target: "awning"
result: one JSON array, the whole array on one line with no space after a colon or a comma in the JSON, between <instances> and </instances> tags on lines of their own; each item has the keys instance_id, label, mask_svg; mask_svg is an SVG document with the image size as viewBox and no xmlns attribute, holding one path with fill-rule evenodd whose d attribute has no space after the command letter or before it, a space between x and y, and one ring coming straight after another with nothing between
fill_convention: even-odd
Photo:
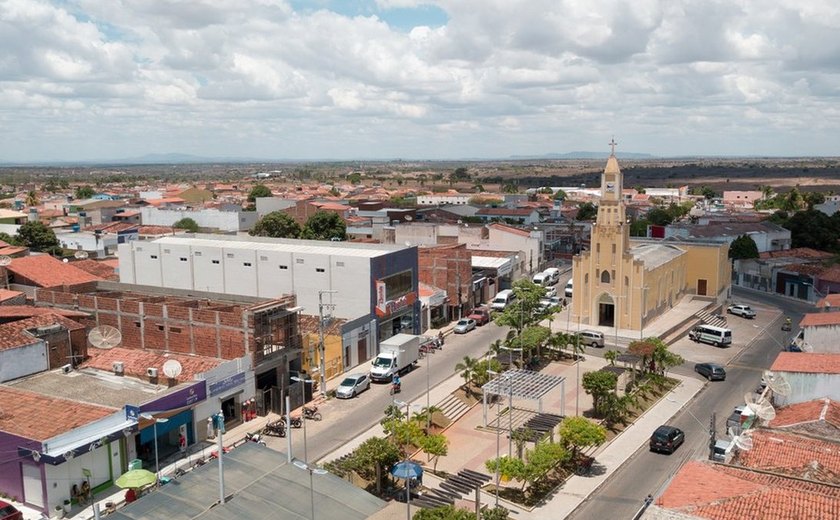
<instances>
[{"instance_id":1,"label":"awning","mask_svg":"<svg viewBox=\"0 0 840 520\"><path fill-rule=\"evenodd\" d=\"M510 257L489 257L472 255L472 267L479 269L490 269L495 270L498 276L503 276L511 272L512 268L512 263Z\"/></svg>"}]
</instances>

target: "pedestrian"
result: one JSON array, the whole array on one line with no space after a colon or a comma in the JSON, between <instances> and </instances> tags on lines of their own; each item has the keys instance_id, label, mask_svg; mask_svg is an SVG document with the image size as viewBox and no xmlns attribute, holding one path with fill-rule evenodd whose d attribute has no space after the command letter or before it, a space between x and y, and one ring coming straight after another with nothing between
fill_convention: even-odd
<instances>
[{"instance_id":1,"label":"pedestrian","mask_svg":"<svg viewBox=\"0 0 840 520\"><path fill-rule=\"evenodd\" d=\"M206 430L208 439L212 439L215 438L215 431L213 423L213 419L212 417L208 417Z\"/></svg>"},{"instance_id":2,"label":"pedestrian","mask_svg":"<svg viewBox=\"0 0 840 520\"><path fill-rule=\"evenodd\" d=\"M179 435L179 450L182 456L185 454L187 446L187 441L186 437L182 431Z\"/></svg>"}]
</instances>

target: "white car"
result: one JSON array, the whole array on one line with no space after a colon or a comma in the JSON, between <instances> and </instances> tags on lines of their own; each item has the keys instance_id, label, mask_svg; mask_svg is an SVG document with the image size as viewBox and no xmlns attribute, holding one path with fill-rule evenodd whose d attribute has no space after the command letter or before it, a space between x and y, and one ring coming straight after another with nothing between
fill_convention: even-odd
<instances>
[{"instance_id":1,"label":"white car","mask_svg":"<svg viewBox=\"0 0 840 520\"><path fill-rule=\"evenodd\" d=\"M552 298L557 296L557 288L555 287L549 287L545 289L544 299L545 298Z\"/></svg>"},{"instance_id":2,"label":"white car","mask_svg":"<svg viewBox=\"0 0 840 520\"><path fill-rule=\"evenodd\" d=\"M747 319L751 319L755 318L756 314L748 305L740 304L730 305L727 309L727 313L742 317Z\"/></svg>"},{"instance_id":3,"label":"white car","mask_svg":"<svg viewBox=\"0 0 840 520\"><path fill-rule=\"evenodd\" d=\"M472 319L468 318L463 318L457 322L453 330L454 334L464 334L476 328L476 321Z\"/></svg>"},{"instance_id":4,"label":"white car","mask_svg":"<svg viewBox=\"0 0 840 520\"><path fill-rule=\"evenodd\" d=\"M370 377L366 374L357 373L347 376L335 390L337 398L353 398L361 392L370 388Z\"/></svg>"}]
</instances>

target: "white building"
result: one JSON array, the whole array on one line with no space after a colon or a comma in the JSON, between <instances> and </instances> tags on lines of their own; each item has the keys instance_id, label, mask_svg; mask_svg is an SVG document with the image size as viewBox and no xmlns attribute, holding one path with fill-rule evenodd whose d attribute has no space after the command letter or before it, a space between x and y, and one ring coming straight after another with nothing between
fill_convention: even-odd
<instances>
[{"instance_id":1,"label":"white building","mask_svg":"<svg viewBox=\"0 0 840 520\"><path fill-rule=\"evenodd\" d=\"M840 354L840 342L837 341L840 336L840 312L818 312L805 314L800 323L801 331L801 341L805 343L806 347L814 352ZM825 305L826 299L819 302ZM831 308L829 303L826 308Z\"/></svg>"},{"instance_id":2,"label":"white building","mask_svg":"<svg viewBox=\"0 0 840 520\"><path fill-rule=\"evenodd\" d=\"M332 315L351 321L368 315L378 326L380 340L400 332L418 333L415 327L419 317L418 276L418 255L416 247L339 242L208 235L195 235L191 237L165 237L153 241L128 243L119 245L120 281L126 283L209 292L273 298L286 294L296 294L298 304L312 314L319 314L319 291L336 291L323 296L323 302L334 305Z\"/></svg>"},{"instance_id":3,"label":"white building","mask_svg":"<svg viewBox=\"0 0 840 520\"><path fill-rule=\"evenodd\" d=\"M107 233L98 233L85 231L75 232L62 232L60 231L55 233L58 240L63 248L75 251L82 251L90 253L95 253L100 258L112 253L116 250L118 239L117 234Z\"/></svg>"},{"instance_id":4,"label":"white building","mask_svg":"<svg viewBox=\"0 0 840 520\"><path fill-rule=\"evenodd\" d=\"M791 389L788 395L773 394L773 403L777 406L782 406L804 402L827 397L833 400L840 400L840 354L830 353L780 352L770 369L775 375L779 376L790 385Z\"/></svg>"},{"instance_id":5,"label":"white building","mask_svg":"<svg viewBox=\"0 0 840 520\"><path fill-rule=\"evenodd\" d=\"M249 230L253 227L258 218L257 212L249 211L222 211L218 209L203 209L197 210L185 209L160 209L152 207L140 208L142 225L171 226L183 218L192 218L201 228L216 229L221 231L234 232Z\"/></svg>"},{"instance_id":6,"label":"white building","mask_svg":"<svg viewBox=\"0 0 840 520\"><path fill-rule=\"evenodd\" d=\"M418 195L416 200L418 206L429 206L452 205L468 205L470 198L474 195L464 194L428 194L424 195Z\"/></svg>"}]
</instances>

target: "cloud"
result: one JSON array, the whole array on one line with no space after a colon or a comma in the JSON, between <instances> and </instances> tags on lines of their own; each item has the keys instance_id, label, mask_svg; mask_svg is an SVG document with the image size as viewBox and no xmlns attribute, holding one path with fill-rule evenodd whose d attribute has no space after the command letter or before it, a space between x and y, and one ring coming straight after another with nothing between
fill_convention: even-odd
<instances>
[{"instance_id":1,"label":"cloud","mask_svg":"<svg viewBox=\"0 0 840 520\"><path fill-rule=\"evenodd\" d=\"M184 2L161 0L0 0L0 160L36 161L131 156L160 152L301 159L369 157L488 157L604 148L605 136L616 134L624 149L657 154L834 154L840 131L836 101L840 93L840 4L829 0L730 1L726 0L353 0L207 0Z\"/></svg>"}]
</instances>

